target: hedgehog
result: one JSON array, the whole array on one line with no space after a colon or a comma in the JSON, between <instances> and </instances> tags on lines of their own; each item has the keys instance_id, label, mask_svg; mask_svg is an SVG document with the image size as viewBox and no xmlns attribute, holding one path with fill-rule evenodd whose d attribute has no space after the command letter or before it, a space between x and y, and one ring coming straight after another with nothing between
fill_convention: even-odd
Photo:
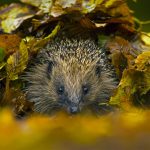
<instances>
[{"instance_id":1,"label":"hedgehog","mask_svg":"<svg viewBox=\"0 0 150 150\"><path fill-rule=\"evenodd\" d=\"M30 67L26 74L24 78L27 83L25 90L26 92L27 100L34 102L34 106L33 110L40 113L45 114L50 114L54 111L59 110L64 110L71 114L75 114L84 110L88 109L94 110L100 104L108 104L110 96L112 96L113 92L117 85L117 81L113 67L109 61L104 48L98 46L97 42L92 38L72 38L57 36L49 42L47 44L38 54L36 58L35 64Z\"/></svg>"}]
</instances>

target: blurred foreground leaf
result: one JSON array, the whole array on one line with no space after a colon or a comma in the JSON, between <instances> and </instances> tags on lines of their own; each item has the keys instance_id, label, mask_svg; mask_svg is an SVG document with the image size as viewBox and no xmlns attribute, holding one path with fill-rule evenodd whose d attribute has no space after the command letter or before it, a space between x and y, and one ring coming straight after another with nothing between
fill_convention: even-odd
<instances>
[{"instance_id":1,"label":"blurred foreground leaf","mask_svg":"<svg viewBox=\"0 0 150 150\"><path fill-rule=\"evenodd\" d=\"M139 145L145 149L150 149L150 144L149 140L150 136L150 128L149 124L150 120L150 112L133 109L131 109L130 112L122 113L117 113L100 117L96 117L88 115L83 116L79 115L75 116L68 116L64 114L58 114L52 117L40 116L33 116L21 121L17 121L12 117L12 113L10 111L6 110L1 111L0 114L0 149L15 150L24 150L28 149L37 150L43 150L54 149L59 150L74 149L93 149L97 150L102 149L108 150L113 148L118 149L138 150Z\"/></svg>"}]
</instances>

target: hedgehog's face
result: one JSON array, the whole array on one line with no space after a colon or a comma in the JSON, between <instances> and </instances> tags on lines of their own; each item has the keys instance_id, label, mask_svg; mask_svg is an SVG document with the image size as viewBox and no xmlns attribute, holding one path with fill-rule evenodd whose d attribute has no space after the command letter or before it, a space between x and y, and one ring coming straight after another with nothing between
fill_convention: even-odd
<instances>
[{"instance_id":1,"label":"hedgehog's face","mask_svg":"<svg viewBox=\"0 0 150 150\"><path fill-rule=\"evenodd\" d=\"M91 64L86 66L84 65L86 64L82 65L77 62L73 62L72 65L69 61L69 64L64 62L59 62L59 64L55 64L55 66L51 68L51 62L49 65L50 70L49 79L50 79L49 84L50 87L54 87L52 91L55 91L55 97L60 107L65 108L70 113L76 113L82 110L83 107L87 107L91 106L96 103L101 102L106 102L108 99L112 90L114 87L114 81L111 80L108 73L103 71L103 74L102 71L101 66L98 66L95 61L95 63L89 63Z\"/></svg>"},{"instance_id":2,"label":"hedgehog's face","mask_svg":"<svg viewBox=\"0 0 150 150\"><path fill-rule=\"evenodd\" d=\"M45 113L50 113L54 110L58 109L60 110L61 108L66 110L70 113L76 113L84 109L82 108L89 108L89 106L93 106L93 104L102 102L103 103L108 101L112 91L115 87L115 83L108 72L103 70L101 66L97 65L97 63L90 63L90 65L82 65L77 62L63 62L59 61L59 63L55 64L52 62L47 63L49 64L38 65L29 73L26 79L29 83L27 90L27 99L35 103L34 106L34 110L38 112Z\"/></svg>"}]
</instances>

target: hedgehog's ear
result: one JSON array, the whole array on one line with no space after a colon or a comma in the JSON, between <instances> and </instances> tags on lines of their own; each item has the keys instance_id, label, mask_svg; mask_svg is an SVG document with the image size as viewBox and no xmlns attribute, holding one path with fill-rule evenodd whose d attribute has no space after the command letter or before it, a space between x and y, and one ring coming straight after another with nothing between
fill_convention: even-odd
<instances>
[{"instance_id":1,"label":"hedgehog's ear","mask_svg":"<svg viewBox=\"0 0 150 150\"><path fill-rule=\"evenodd\" d=\"M97 63L95 70L96 75L99 77L101 74L101 66L98 64Z\"/></svg>"},{"instance_id":2,"label":"hedgehog's ear","mask_svg":"<svg viewBox=\"0 0 150 150\"><path fill-rule=\"evenodd\" d=\"M47 72L48 78L50 78L52 70L55 64L55 62L53 61L48 61Z\"/></svg>"}]
</instances>

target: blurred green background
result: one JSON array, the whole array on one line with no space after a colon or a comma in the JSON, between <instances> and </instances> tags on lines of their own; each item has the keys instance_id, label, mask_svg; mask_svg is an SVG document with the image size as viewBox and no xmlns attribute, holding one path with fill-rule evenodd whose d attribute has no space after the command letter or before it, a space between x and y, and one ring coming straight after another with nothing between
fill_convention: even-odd
<instances>
[{"instance_id":1,"label":"blurred green background","mask_svg":"<svg viewBox=\"0 0 150 150\"><path fill-rule=\"evenodd\" d=\"M134 16L141 20L141 21L145 21L150 20L150 0L136 0L136 3L132 1L134 0L127 0L128 4L131 10L132 9L134 12ZM150 24L148 24L146 25L143 26L143 31L150 32Z\"/></svg>"},{"instance_id":2,"label":"blurred green background","mask_svg":"<svg viewBox=\"0 0 150 150\"><path fill-rule=\"evenodd\" d=\"M148 20L150 20L150 0L136 0L132 1L134 0L127 0L129 7L134 11L134 15L139 19L143 21ZM0 4L2 4L14 2L19 2L19 0L0 0ZM146 25L143 26L143 31L150 32L150 24L148 24ZM137 2L135 3L134 1L135 1Z\"/></svg>"}]
</instances>

